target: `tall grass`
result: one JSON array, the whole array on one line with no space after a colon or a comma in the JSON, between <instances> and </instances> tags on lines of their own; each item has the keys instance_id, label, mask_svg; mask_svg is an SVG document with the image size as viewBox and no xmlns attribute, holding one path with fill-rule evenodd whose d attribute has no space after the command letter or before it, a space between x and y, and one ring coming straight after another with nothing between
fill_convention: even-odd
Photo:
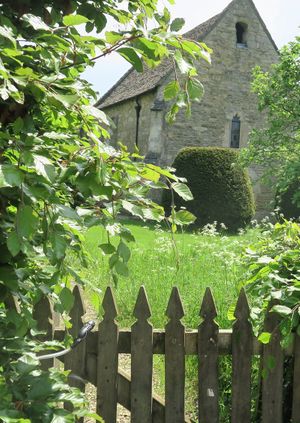
<instances>
[{"instance_id":1,"label":"tall grass","mask_svg":"<svg viewBox=\"0 0 300 423\"><path fill-rule=\"evenodd\" d=\"M121 327L129 327L134 321L132 314L140 285L144 285L147 291L152 313L150 320L155 328L160 328L164 326L167 320L165 314L169 297L173 286L178 286L186 315L182 320L188 329L196 329L200 322L199 312L205 288L209 286L213 292L218 311L217 321L221 328L228 328L232 326L227 316L228 310L236 301L244 271L239 258L242 248L248 245L257 238L258 231L253 229L239 235L217 234L214 227L209 227L202 233L179 233L175 235L173 240L170 233L160 227L144 225L126 221L128 227L134 235L136 242L131 244L132 257L129 262L129 277L120 276L115 287L115 291L119 312L118 320ZM102 253L98 246L102 243L107 242L105 233L99 228L92 228L86 235L86 247L92 259L87 269L81 269L81 276L101 290L99 298L100 303L107 285L113 284L107 258ZM187 408L190 416L196 419L197 361L195 357L187 357L186 368L186 386ZM222 388L220 405L221 421L225 423L230 421L229 411L231 360L221 358L221 376L220 381ZM162 395L164 388L164 357L155 357L155 369L159 379L158 388ZM92 300L99 307L95 296Z\"/></svg>"},{"instance_id":2,"label":"tall grass","mask_svg":"<svg viewBox=\"0 0 300 423\"><path fill-rule=\"evenodd\" d=\"M241 235L232 236L216 234L212 231L211 235L207 234L181 233L175 235L175 248L170 233L160 228L142 226L135 223L126 224L135 237L136 242L131 244L132 257L129 262L129 277L119 276L115 291L120 313L119 320L122 325L130 325L133 321L132 312L140 285L144 285L147 291L152 311L151 321L155 327L162 327L166 321L164 316L169 296L174 285L178 286L186 314L183 321L190 328L196 328L199 323L199 311L203 295L206 287L211 287L215 298L219 314L217 320L221 327L226 328L230 324L227 318L228 307L236 300L243 271L238 256L242 248L257 238L257 230L251 230ZM92 258L89 267L81 270L82 276L95 286L101 289L103 294L107 284L113 284L107 258L102 253L98 247L101 243L106 242L105 235L100 228L92 228L86 235L86 247Z\"/></svg>"}]
</instances>

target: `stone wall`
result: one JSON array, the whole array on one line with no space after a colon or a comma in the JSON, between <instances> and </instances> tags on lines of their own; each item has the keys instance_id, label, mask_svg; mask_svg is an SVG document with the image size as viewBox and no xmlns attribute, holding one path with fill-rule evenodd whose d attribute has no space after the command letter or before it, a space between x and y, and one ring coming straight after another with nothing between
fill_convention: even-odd
<instances>
[{"instance_id":1,"label":"stone wall","mask_svg":"<svg viewBox=\"0 0 300 423\"><path fill-rule=\"evenodd\" d=\"M205 93L200 103L193 103L191 118L186 117L184 110L180 111L174 125L168 125L165 121L165 115L168 105L164 105L163 98L163 89L173 75L166 78L158 89L140 96L138 100L141 106L139 126L139 134L138 145L142 154L154 162L163 166L172 164L175 157L179 150L186 146L230 146L231 123L234 116L238 115L241 123L240 146L246 146L249 133L252 129L262 127L264 120L262 114L258 112L256 95L251 93L250 84L252 76L252 69L258 64L265 70L278 60L278 55L261 22L251 4L248 0L234 0L215 27L207 35L204 41L213 51L211 66L202 61L198 68L200 79L204 85ZM104 110L117 124L112 138L114 142L118 140L127 145L132 152L135 144L136 124L136 112L135 108L137 99L131 99L124 102L110 107ZM272 197L271 190L257 182L254 187L258 211L265 210ZM237 45L236 34L236 22L241 22L247 25L246 41L248 46ZM250 172L252 179L256 181L262 170L254 167Z\"/></svg>"},{"instance_id":2,"label":"stone wall","mask_svg":"<svg viewBox=\"0 0 300 423\"><path fill-rule=\"evenodd\" d=\"M153 104L155 95L154 92L149 92L138 98L134 98L107 108L106 107L105 111L115 123L115 127L112 131L111 136L111 143L116 146L117 142L121 142L128 147L131 152L133 152L135 147L137 122L136 107L138 103L140 106L139 126L138 133L138 146L141 154L144 155L148 152L148 144L151 121L150 123L151 112L151 108Z\"/></svg>"},{"instance_id":3,"label":"stone wall","mask_svg":"<svg viewBox=\"0 0 300 423\"><path fill-rule=\"evenodd\" d=\"M200 103L193 104L191 118L187 118L184 111L180 112L174 125L164 125L161 135L163 145L160 160L161 165L171 164L179 150L186 146L230 146L231 122L235 114L239 116L241 123L240 146L246 147L249 133L252 129L261 127L264 122L263 115L258 111L256 95L251 92L250 84L252 77L252 69L259 64L265 71L278 60L278 55L255 12L247 0L236 0L215 27L205 38L205 43L213 49L212 62L210 66L202 62L199 67L200 78L204 85L205 93ZM270 189L260 183L255 183L254 188L258 210L266 209L273 195ZM247 35L247 47L237 46L236 39L236 22L242 22L248 25ZM254 182L258 178L262 170L254 167L250 172ZM162 97L162 88L158 95Z\"/></svg>"},{"instance_id":4,"label":"stone wall","mask_svg":"<svg viewBox=\"0 0 300 423\"><path fill-rule=\"evenodd\" d=\"M165 145L164 154L161 158L162 162L171 163L179 149L187 145L216 146L230 147L231 120L237 114L241 119L241 138L240 142L241 148L247 144L248 135L251 129L260 127L263 123L263 116L258 112L256 95L251 92L250 86L252 70L258 64L265 70L278 60L278 55L252 7L247 0L236 0L211 32L205 38L205 43L213 49L212 62L211 66L201 62L199 68L200 79L203 83L205 91L201 103L193 105L191 119L186 119L185 112L181 111L174 125L166 125L161 137ZM248 24L247 39L247 47L237 47L235 26L238 21Z\"/></svg>"}]
</instances>

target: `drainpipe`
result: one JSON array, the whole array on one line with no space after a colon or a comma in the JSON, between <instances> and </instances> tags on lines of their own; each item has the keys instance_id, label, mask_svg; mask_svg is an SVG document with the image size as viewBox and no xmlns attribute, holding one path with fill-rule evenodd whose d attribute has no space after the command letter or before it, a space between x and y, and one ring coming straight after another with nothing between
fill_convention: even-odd
<instances>
[{"instance_id":1,"label":"drainpipe","mask_svg":"<svg viewBox=\"0 0 300 423\"><path fill-rule=\"evenodd\" d=\"M135 139L135 143L136 147L138 147L139 133L139 124L140 116L141 106L140 102L139 97L136 97L136 103L135 107L136 113L136 124Z\"/></svg>"}]
</instances>

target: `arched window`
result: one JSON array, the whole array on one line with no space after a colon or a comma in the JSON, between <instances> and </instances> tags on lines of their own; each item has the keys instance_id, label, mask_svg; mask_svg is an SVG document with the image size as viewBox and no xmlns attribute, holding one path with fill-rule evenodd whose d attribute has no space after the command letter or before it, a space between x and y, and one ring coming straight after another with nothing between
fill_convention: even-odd
<instances>
[{"instance_id":1,"label":"arched window","mask_svg":"<svg viewBox=\"0 0 300 423\"><path fill-rule=\"evenodd\" d=\"M241 46L246 47L247 45L247 24L241 22L237 22L239 23L236 23L236 38L237 46Z\"/></svg>"},{"instance_id":2,"label":"arched window","mask_svg":"<svg viewBox=\"0 0 300 423\"><path fill-rule=\"evenodd\" d=\"M232 120L231 127L231 134L230 147L233 148L239 148L240 144L240 131L241 125L240 118L237 116L239 115L235 115Z\"/></svg>"}]
</instances>

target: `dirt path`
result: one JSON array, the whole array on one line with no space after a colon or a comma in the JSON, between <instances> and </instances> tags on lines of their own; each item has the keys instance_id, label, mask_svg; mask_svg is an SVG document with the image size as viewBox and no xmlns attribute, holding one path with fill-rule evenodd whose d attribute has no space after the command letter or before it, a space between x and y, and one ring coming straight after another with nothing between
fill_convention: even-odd
<instances>
[{"instance_id":1,"label":"dirt path","mask_svg":"<svg viewBox=\"0 0 300 423\"><path fill-rule=\"evenodd\" d=\"M96 412L96 387L89 383L86 386L86 396L89 402L91 412ZM130 423L130 412L123 407L118 404L117 413L117 423ZM126 354L119 354L119 367L123 370L130 374L130 368L131 364L130 359L130 355ZM85 299L86 309L86 313L84 317L85 321L93 319L96 321L96 328L98 324L96 315L92 307L87 303L87 299ZM86 418L84 420L85 423L94 423L95 421L94 419Z\"/></svg>"}]
</instances>

